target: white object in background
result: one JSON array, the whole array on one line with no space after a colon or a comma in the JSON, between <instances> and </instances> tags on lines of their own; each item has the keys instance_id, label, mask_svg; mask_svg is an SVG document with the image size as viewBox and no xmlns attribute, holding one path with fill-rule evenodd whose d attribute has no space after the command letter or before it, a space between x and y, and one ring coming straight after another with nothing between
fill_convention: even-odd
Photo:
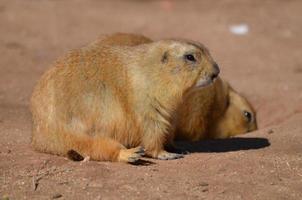
<instances>
[{"instance_id":1,"label":"white object in background","mask_svg":"<svg viewBox=\"0 0 302 200\"><path fill-rule=\"evenodd\" d=\"M237 25L233 25L229 27L230 32L236 35L246 35L249 31L249 26L246 24L239 24Z\"/></svg>"}]
</instances>

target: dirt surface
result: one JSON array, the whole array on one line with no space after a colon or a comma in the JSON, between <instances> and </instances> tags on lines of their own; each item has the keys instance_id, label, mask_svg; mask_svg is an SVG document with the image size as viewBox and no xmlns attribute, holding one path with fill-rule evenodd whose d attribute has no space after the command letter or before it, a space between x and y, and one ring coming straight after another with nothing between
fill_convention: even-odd
<instances>
[{"instance_id":1,"label":"dirt surface","mask_svg":"<svg viewBox=\"0 0 302 200\"><path fill-rule=\"evenodd\" d=\"M198 199L302 199L302 32L302 0L265 0L177 1L152 1L147 0L115 1L79 0L71 1L45 0L41 1L31 0L0 0L0 167L0 197L13 199ZM221 68L221 76L230 81L234 88L246 96L257 109L259 130L241 137L228 140L205 141L187 146L195 152L182 159L169 161L149 160L154 163L146 166L134 166L120 163L98 162L73 162L61 157L34 152L29 145L31 132L31 117L28 107L29 99L35 82L54 60L68 50L90 43L101 34L117 32L126 32L141 33L154 39L173 37L187 38L203 42L211 51ZM250 27L247 35L234 35L229 30L230 25L245 23Z\"/></svg>"}]
</instances>

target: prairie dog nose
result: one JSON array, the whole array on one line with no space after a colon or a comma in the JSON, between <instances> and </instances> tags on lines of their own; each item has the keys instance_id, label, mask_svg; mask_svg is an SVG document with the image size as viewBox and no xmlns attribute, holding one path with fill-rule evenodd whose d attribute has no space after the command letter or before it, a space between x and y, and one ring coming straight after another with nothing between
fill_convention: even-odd
<instances>
[{"instance_id":1,"label":"prairie dog nose","mask_svg":"<svg viewBox=\"0 0 302 200\"><path fill-rule=\"evenodd\" d=\"M214 68L212 73L211 76L212 81L213 80L219 75L220 71L219 67L217 63L215 63L214 62L213 67Z\"/></svg>"}]
</instances>

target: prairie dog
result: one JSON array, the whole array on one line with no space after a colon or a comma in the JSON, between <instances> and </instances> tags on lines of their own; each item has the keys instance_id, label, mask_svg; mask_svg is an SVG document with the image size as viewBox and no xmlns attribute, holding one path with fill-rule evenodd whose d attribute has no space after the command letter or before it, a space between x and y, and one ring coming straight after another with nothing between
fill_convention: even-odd
<instances>
[{"instance_id":1,"label":"prairie dog","mask_svg":"<svg viewBox=\"0 0 302 200\"><path fill-rule=\"evenodd\" d=\"M220 78L217 78L214 83L204 88L188 92L183 104L178 109L176 135L177 139L183 139L193 141L197 141L203 139L219 139L228 138L237 135L246 133L257 129L256 112L248 101L242 96L231 88L228 83Z\"/></svg>"},{"instance_id":2,"label":"prairie dog","mask_svg":"<svg viewBox=\"0 0 302 200\"><path fill-rule=\"evenodd\" d=\"M218 138L227 138L232 136L249 132L257 129L256 114L254 109L247 99L234 90L227 82L218 77L216 81L211 85L204 88L200 88L199 90L193 90L185 96L185 99L178 109L176 127L176 137L180 139L185 139L190 141L194 141L207 138L209 139ZM112 34L99 40L99 42L107 43L113 45L124 45L133 46L145 43L150 43L152 40L142 35L123 33Z\"/></svg>"},{"instance_id":3,"label":"prairie dog","mask_svg":"<svg viewBox=\"0 0 302 200\"><path fill-rule=\"evenodd\" d=\"M159 159L176 159L182 155L166 152L163 145L174 138L172 125L177 107L181 103L184 92L210 84L219 73L219 69L206 48L200 44L181 40L162 40L135 46L120 46L96 42L82 48L74 50L58 60L42 77L34 89L31 100L31 109L33 120L32 145L36 150L59 155L65 155L72 150L84 156L88 156L93 160L135 162L143 155Z\"/></svg>"},{"instance_id":4,"label":"prairie dog","mask_svg":"<svg viewBox=\"0 0 302 200\"><path fill-rule=\"evenodd\" d=\"M103 35L98 38L94 43L98 45L98 44L103 45L113 45L130 46L134 46L153 42L152 40L142 35L129 33L113 33L115 34L107 35Z\"/></svg>"}]
</instances>

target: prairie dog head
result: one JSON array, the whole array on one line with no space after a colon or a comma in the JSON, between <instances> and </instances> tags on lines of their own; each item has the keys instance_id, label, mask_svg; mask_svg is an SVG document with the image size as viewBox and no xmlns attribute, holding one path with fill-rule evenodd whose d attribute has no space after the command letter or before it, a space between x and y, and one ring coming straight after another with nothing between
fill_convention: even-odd
<instances>
[{"instance_id":1,"label":"prairie dog head","mask_svg":"<svg viewBox=\"0 0 302 200\"><path fill-rule=\"evenodd\" d=\"M148 44L149 47L141 63L143 63L143 67L148 71L152 80L156 80L156 82L164 83L165 89L172 90L174 89L184 91L191 88L198 88L203 87L211 83L218 76L219 72L218 65L214 62L207 49L203 45L195 43L178 40L162 40Z\"/></svg>"},{"instance_id":2,"label":"prairie dog head","mask_svg":"<svg viewBox=\"0 0 302 200\"><path fill-rule=\"evenodd\" d=\"M223 116L218 123L217 126L216 134L217 138L226 138L240 134L243 134L257 129L256 113L255 111L249 102L242 96L230 88L229 93L229 103Z\"/></svg>"}]
</instances>

